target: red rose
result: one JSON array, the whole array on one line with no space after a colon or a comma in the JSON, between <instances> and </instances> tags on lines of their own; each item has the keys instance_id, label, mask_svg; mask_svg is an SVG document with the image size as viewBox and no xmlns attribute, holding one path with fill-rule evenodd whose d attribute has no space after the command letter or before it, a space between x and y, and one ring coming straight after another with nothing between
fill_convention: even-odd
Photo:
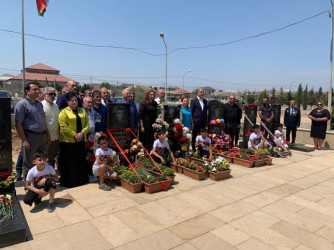
<instances>
[{"instance_id":1,"label":"red rose","mask_svg":"<svg viewBox=\"0 0 334 250\"><path fill-rule=\"evenodd\" d=\"M11 181L12 179L11 175L10 177L9 175L7 178L8 181Z\"/></svg>"},{"instance_id":2,"label":"red rose","mask_svg":"<svg viewBox=\"0 0 334 250\"><path fill-rule=\"evenodd\" d=\"M208 156L207 155L203 155L203 157L207 158Z\"/></svg>"},{"instance_id":3,"label":"red rose","mask_svg":"<svg viewBox=\"0 0 334 250\"><path fill-rule=\"evenodd\" d=\"M87 147L90 149L94 146L94 142L88 141L87 143Z\"/></svg>"},{"instance_id":4,"label":"red rose","mask_svg":"<svg viewBox=\"0 0 334 250\"><path fill-rule=\"evenodd\" d=\"M179 136L179 135L176 131L174 134L174 138L178 138Z\"/></svg>"},{"instance_id":5,"label":"red rose","mask_svg":"<svg viewBox=\"0 0 334 250\"><path fill-rule=\"evenodd\" d=\"M93 163L95 162L95 155L90 155L89 160L92 164Z\"/></svg>"},{"instance_id":6,"label":"red rose","mask_svg":"<svg viewBox=\"0 0 334 250\"><path fill-rule=\"evenodd\" d=\"M175 123L175 127L177 131L182 131L182 124L181 123L177 123L176 125Z\"/></svg>"},{"instance_id":7,"label":"red rose","mask_svg":"<svg viewBox=\"0 0 334 250\"><path fill-rule=\"evenodd\" d=\"M161 184L161 185L164 191L167 191L167 187L163 181Z\"/></svg>"},{"instance_id":8,"label":"red rose","mask_svg":"<svg viewBox=\"0 0 334 250\"><path fill-rule=\"evenodd\" d=\"M197 169L198 172L202 172L203 171L202 167L198 166Z\"/></svg>"}]
</instances>

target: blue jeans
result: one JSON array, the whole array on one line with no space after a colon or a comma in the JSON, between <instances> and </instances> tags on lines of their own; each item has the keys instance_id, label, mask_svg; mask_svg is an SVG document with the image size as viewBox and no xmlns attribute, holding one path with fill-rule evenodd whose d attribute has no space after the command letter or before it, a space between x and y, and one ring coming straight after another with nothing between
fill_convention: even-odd
<instances>
[{"instance_id":1,"label":"blue jeans","mask_svg":"<svg viewBox=\"0 0 334 250\"><path fill-rule=\"evenodd\" d=\"M16 168L17 178L21 177L22 175L22 166L23 162L22 147L21 149L17 159Z\"/></svg>"}]
</instances>

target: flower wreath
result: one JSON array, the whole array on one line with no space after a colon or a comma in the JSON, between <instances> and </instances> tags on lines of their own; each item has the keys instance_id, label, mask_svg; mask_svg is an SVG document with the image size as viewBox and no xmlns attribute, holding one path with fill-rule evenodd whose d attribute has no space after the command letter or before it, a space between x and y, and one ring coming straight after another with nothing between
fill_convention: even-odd
<instances>
[{"instance_id":1,"label":"flower wreath","mask_svg":"<svg viewBox=\"0 0 334 250\"><path fill-rule=\"evenodd\" d=\"M0 189L5 189L9 187L16 179L16 175L13 173L9 175L6 180L0 182Z\"/></svg>"}]
</instances>

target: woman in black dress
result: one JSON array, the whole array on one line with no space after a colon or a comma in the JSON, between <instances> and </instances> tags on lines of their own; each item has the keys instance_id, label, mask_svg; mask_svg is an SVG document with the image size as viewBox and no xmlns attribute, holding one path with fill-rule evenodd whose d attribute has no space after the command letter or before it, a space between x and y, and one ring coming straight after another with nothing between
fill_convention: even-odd
<instances>
[{"instance_id":1,"label":"woman in black dress","mask_svg":"<svg viewBox=\"0 0 334 250\"><path fill-rule=\"evenodd\" d=\"M320 150L321 150L322 145L326 136L327 122L330 118L330 114L328 110L324 108L324 105L322 101L318 101L317 104L317 108L313 109L311 112L308 116L312 121L311 130L311 137L313 137L314 144L314 148Z\"/></svg>"},{"instance_id":2,"label":"woman in black dress","mask_svg":"<svg viewBox=\"0 0 334 250\"><path fill-rule=\"evenodd\" d=\"M70 93L67 98L68 106L61 111L59 115L60 134L59 145L59 160L61 168L61 175L60 184L61 186L70 188L83 185L88 183L88 175L85 166L85 161L86 153L85 146L86 136L89 129L89 119L85 110L78 107L78 100L75 93Z\"/></svg>"},{"instance_id":3,"label":"woman in black dress","mask_svg":"<svg viewBox=\"0 0 334 250\"><path fill-rule=\"evenodd\" d=\"M153 90L149 90L146 94L145 97L144 102L140 104L139 112L140 130L140 137L139 135L140 140L143 144L143 145L149 152L152 149L154 140L154 131L152 125L155 121L157 117L157 103L154 101L155 93Z\"/></svg>"}]
</instances>

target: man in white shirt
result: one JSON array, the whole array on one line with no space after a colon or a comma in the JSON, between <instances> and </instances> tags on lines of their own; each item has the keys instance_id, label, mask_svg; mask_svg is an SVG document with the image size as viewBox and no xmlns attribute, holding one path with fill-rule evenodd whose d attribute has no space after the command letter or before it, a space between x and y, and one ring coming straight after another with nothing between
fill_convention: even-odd
<instances>
[{"instance_id":1,"label":"man in white shirt","mask_svg":"<svg viewBox=\"0 0 334 250\"><path fill-rule=\"evenodd\" d=\"M165 102L165 91L162 89L158 89L158 96L155 100L159 105L161 102Z\"/></svg>"},{"instance_id":2,"label":"man in white shirt","mask_svg":"<svg viewBox=\"0 0 334 250\"><path fill-rule=\"evenodd\" d=\"M110 95L107 88L101 88L101 103L105 106L107 106L107 103L111 102L110 101Z\"/></svg>"},{"instance_id":3,"label":"man in white shirt","mask_svg":"<svg viewBox=\"0 0 334 250\"><path fill-rule=\"evenodd\" d=\"M57 155L58 151L59 141L59 126L58 117L60 112L57 104L54 103L56 95L55 90L55 89L51 87L47 87L45 88L44 89L44 94L45 96L43 101L42 102L43 108L45 115L45 120L50 136L51 140L49 144L47 144L46 153L48 158L48 162L54 169L55 167L55 159Z\"/></svg>"}]
</instances>

